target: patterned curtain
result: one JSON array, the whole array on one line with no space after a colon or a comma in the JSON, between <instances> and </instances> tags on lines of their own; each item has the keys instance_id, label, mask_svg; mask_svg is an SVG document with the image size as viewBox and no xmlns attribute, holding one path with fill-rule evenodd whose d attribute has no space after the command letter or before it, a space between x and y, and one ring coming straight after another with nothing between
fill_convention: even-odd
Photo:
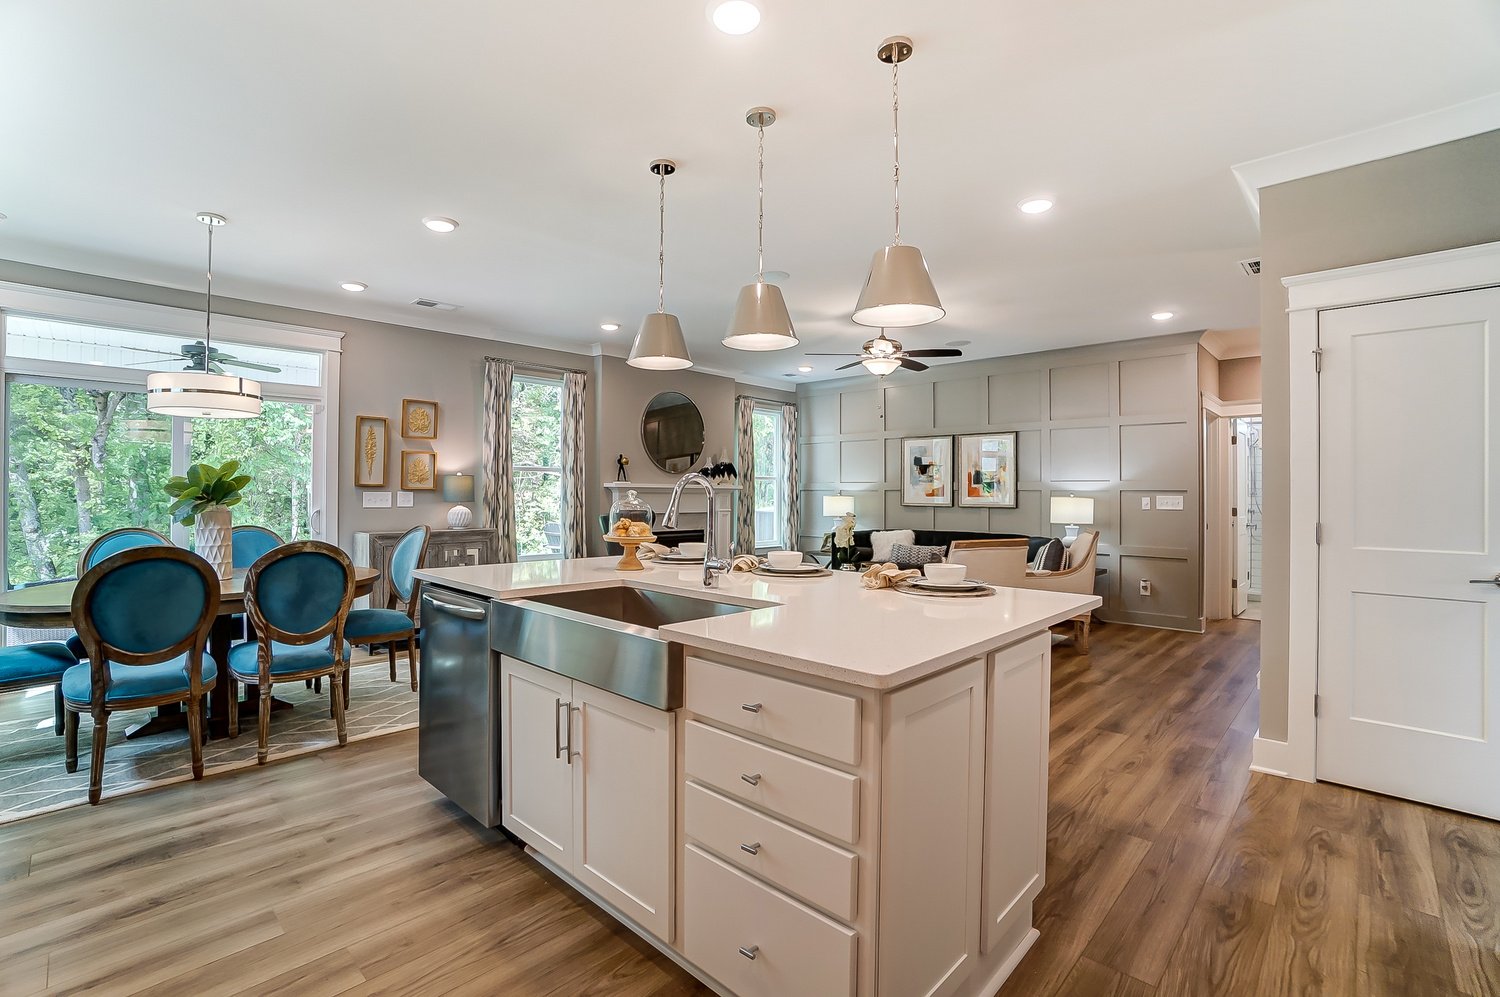
<instances>
[{"instance_id":1,"label":"patterned curtain","mask_svg":"<svg viewBox=\"0 0 1500 997\"><path fill-rule=\"evenodd\" d=\"M587 380L585 373L569 371L563 375L561 479L561 490L563 499L562 522L563 557L577 558L586 556L584 495L586 487L585 452L585 393Z\"/></svg>"},{"instance_id":2,"label":"patterned curtain","mask_svg":"<svg viewBox=\"0 0 1500 997\"><path fill-rule=\"evenodd\" d=\"M800 544L800 498L798 474L798 410L795 403L783 403L782 410L780 446L785 477L783 483L784 492L787 497L785 512L785 545L787 549L798 549Z\"/></svg>"},{"instance_id":3,"label":"patterned curtain","mask_svg":"<svg viewBox=\"0 0 1500 997\"><path fill-rule=\"evenodd\" d=\"M754 399L744 396L736 398L736 439L737 447L736 462L740 489L736 505L736 511L733 550L734 554L753 553L755 548L754 525L754 452L753 427Z\"/></svg>"},{"instance_id":4,"label":"patterned curtain","mask_svg":"<svg viewBox=\"0 0 1500 997\"><path fill-rule=\"evenodd\" d=\"M484 420L482 441L483 507L485 526L497 532L500 563L512 562L517 559L513 504L510 412L514 365L501 360L487 359L483 394Z\"/></svg>"}]
</instances>

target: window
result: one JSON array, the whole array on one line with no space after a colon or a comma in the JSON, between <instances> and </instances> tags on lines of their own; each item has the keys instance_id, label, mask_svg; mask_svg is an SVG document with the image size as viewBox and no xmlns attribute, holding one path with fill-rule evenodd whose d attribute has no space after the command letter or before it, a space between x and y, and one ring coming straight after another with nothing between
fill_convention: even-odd
<instances>
[{"instance_id":1,"label":"window","mask_svg":"<svg viewBox=\"0 0 1500 997\"><path fill-rule=\"evenodd\" d=\"M562 384L558 380L516 376L512 384L510 419L511 425L513 500L517 555L521 561L562 557L562 485L561 462L562 426Z\"/></svg>"},{"instance_id":2,"label":"window","mask_svg":"<svg viewBox=\"0 0 1500 997\"><path fill-rule=\"evenodd\" d=\"M752 414L752 435L754 459L753 499L754 503L754 534L757 548L779 548L786 545L782 536L785 519L786 496L784 492L785 478L780 439L782 431L782 415L779 408L765 408L757 407Z\"/></svg>"},{"instance_id":3,"label":"window","mask_svg":"<svg viewBox=\"0 0 1500 997\"><path fill-rule=\"evenodd\" d=\"M149 372L184 368L201 332L201 314L82 296L0 287L0 306L66 308L77 313L78 320L6 312L0 315L5 367L6 474L3 557L6 587L75 575L79 553L99 534L125 526L142 526L170 535L178 545L191 546L191 530L171 523L167 510L172 500L161 490L167 479L193 462L238 459L256 479L235 511L236 522L266 525L288 540L338 536L330 499L336 492L336 418L329 417L337 396L337 337L216 317L216 349L245 364L244 372L263 383L263 416L245 421L170 418L148 412L143 389ZM135 321L151 329L112 326L111 320Z\"/></svg>"}]
</instances>

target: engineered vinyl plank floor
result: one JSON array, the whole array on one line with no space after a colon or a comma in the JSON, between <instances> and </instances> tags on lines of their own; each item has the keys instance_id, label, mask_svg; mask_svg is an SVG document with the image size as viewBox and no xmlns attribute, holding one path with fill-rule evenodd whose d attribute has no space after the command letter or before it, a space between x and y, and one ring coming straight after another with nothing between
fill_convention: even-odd
<instances>
[{"instance_id":1,"label":"engineered vinyl plank floor","mask_svg":"<svg viewBox=\"0 0 1500 997\"><path fill-rule=\"evenodd\" d=\"M1034 909L1041 937L1002 991L1002 997L1163 997L1309 995L1500 997L1500 825L1333 785L1309 785L1248 773L1257 715L1258 624L1231 620L1199 635L1099 625L1087 658L1063 643L1054 649L1047 884ZM686 997L708 991L494 832L479 828L416 775L413 731L252 768L0 825L0 995L51 993L246 995L502 994L523 997Z\"/></svg>"}]
</instances>

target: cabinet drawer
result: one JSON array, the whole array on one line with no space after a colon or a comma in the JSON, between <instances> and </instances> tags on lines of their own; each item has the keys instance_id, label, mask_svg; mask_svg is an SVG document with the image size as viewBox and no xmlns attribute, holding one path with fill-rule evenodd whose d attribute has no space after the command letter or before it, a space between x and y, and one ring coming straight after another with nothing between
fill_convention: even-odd
<instances>
[{"instance_id":1,"label":"cabinet drawer","mask_svg":"<svg viewBox=\"0 0 1500 997\"><path fill-rule=\"evenodd\" d=\"M856 978L857 934L692 846L686 845L684 859L684 907L682 921L683 950L687 958L740 997L846 997L854 993Z\"/></svg>"},{"instance_id":2,"label":"cabinet drawer","mask_svg":"<svg viewBox=\"0 0 1500 997\"><path fill-rule=\"evenodd\" d=\"M747 670L690 657L685 664L686 704L692 711L727 725L853 765L858 763L860 740L860 701L855 698Z\"/></svg>"},{"instance_id":3,"label":"cabinet drawer","mask_svg":"<svg viewBox=\"0 0 1500 997\"><path fill-rule=\"evenodd\" d=\"M858 856L689 781L684 798L686 834L734 866L751 871L800 898L850 922L856 914Z\"/></svg>"},{"instance_id":4,"label":"cabinet drawer","mask_svg":"<svg viewBox=\"0 0 1500 997\"><path fill-rule=\"evenodd\" d=\"M684 759L687 774L732 796L770 810L850 844L858 841L859 781L857 777L691 720L687 725Z\"/></svg>"}]
</instances>

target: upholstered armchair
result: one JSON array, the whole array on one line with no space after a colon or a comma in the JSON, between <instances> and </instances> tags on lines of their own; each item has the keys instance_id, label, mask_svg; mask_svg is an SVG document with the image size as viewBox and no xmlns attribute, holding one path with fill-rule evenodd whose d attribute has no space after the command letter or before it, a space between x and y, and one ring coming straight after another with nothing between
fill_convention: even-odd
<instances>
[{"instance_id":1,"label":"upholstered armchair","mask_svg":"<svg viewBox=\"0 0 1500 997\"><path fill-rule=\"evenodd\" d=\"M1083 531L1069 550L1068 567L1059 571L1045 572L1027 571L1017 587L1082 594L1092 594L1094 590L1097 547L1099 535L1097 531ZM1085 613L1073 619L1075 644L1081 653L1088 654L1091 613Z\"/></svg>"},{"instance_id":2,"label":"upholstered armchair","mask_svg":"<svg viewBox=\"0 0 1500 997\"><path fill-rule=\"evenodd\" d=\"M984 540L956 540L951 543L946 561L967 566L967 577L993 585L1008 587L1023 587L1027 568L1028 542L1027 537Z\"/></svg>"}]
</instances>

